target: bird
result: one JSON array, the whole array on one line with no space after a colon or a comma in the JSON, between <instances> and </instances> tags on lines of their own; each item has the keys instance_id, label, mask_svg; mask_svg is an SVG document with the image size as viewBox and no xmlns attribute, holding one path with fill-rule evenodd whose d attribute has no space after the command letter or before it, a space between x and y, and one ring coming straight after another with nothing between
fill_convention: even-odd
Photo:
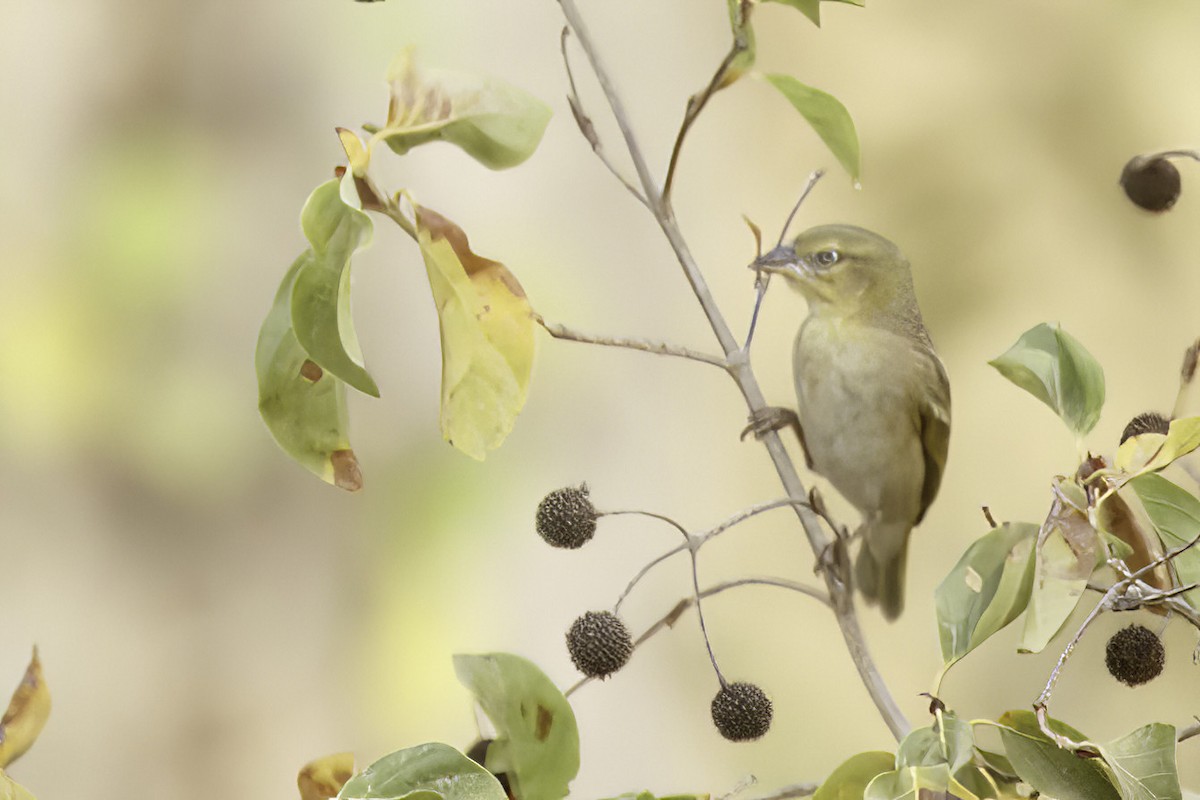
<instances>
[{"instance_id":1,"label":"bird","mask_svg":"<svg viewBox=\"0 0 1200 800\"><path fill-rule=\"evenodd\" d=\"M945 368L935 351L916 301L910 266L900 249L884 236L854 225L830 224L811 228L754 261L752 269L780 276L806 299L809 310L795 338L792 358L798 411L772 406L750 420L754 433L794 425L809 468L821 475L863 516L855 537L862 541L854 566L854 583L869 605L878 605L887 621L896 620L904 608L908 542L912 529L921 522L940 487L947 459L950 429L950 388Z\"/></svg>"}]
</instances>

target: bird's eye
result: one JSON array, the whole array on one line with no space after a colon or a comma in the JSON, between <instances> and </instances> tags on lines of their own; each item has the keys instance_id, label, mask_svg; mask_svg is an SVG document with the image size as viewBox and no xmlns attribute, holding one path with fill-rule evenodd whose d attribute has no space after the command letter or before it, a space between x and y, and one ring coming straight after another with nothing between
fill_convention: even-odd
<instances>
[{"instance_id":1,"label":"bird's eye","mask_svg":"<svg viewBox=\"0 0 1200 800\"><path fill-rule=\"evenodd\" d=\"M828 268L837 262L839 258L839 253L835 250L826 250L815 253L813 257L814 262L817 266Z\"/></svg>"}]
</instances>

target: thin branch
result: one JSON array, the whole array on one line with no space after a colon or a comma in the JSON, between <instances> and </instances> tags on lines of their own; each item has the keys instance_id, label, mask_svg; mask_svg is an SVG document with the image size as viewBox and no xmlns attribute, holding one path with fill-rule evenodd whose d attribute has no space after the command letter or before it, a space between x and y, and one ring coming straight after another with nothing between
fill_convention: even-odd
<instances>
[{"instance_id":1,"label":"thin branch","mask_svg":"<svg viewBox=\"0 0 1200 800\"><path fill-rule=\"evenodd\" d=\"M589 116L585 112L577 91L566 44L570 34L570 27L564 26L560 39L561 52L570 90L567 97L571 111L583 136L602 163L633 196L643 205L649 208L649 202L640 189L621 172L609 158Z\"/></svg>"},{"instance_id":2,"label":"thin branch","mask_svg":"<svg viewBox=\"0 0 1200 800\"><path fill-rule=\"evenodd\" d=\"M539 314L534 314L535 321L545 329L549 335L558 339L598 345L625 348L661 355L673 356L700 362L726 369L728 365L724 358L692 350L688 348L665 343L635 338L599 336L586 334L572 330L561 324L548 322Z\"/></svg>"},{"instance_id":3,"label":"thin branch","mask_svg":"<svg viewBox=\"0 0 1200 800\"><path fill-rule=\"evenodd\" d=\"M756 585L772 586L802 594L818 601L832 609L833 604L829 597L821 591L789 579L768 577L734 579L721 582L699 592L697 597L704 599L741 586ZM634 650L665 628L673 627L683 613L696 604L696 597L686 597L677 602L668 613L664 615L639 636L633 643ZM564 696L569 696L594 679L589 677L583 677L564 692Z\"/></svg>"},{"instance_id":4,"label":"thin branch","mask_svg":"<svg viewBox=\"0 0 1200 800\"><path fill-rule=\"evenodd\" d=\"M742 34L737 33L732 46L705 88L700 93L689 98L682 123L674 144L665 180L661 199L664 206L669 206L673 182L684 141L693 124L712 96L724 86L724 80L730 68L738 57L748 49L748 42Z\"/></svg>"},{"instance_id":5,"label":"thin branch","mask_svg":"<svg viewBox=\"0 0 1200 800\"><path fill-rule=\"evenodd\" d=\"M1177 738L1177 742L1182 742L1186 740L1200 735L1200 717L1194 717L1196 722L1181 730Z\"/></svg>"},{"instance_id":6,"label":"thin branch","mask_svg":"<svg viewBox=\"0 0 1200 800\"><path fill-rule=\"evenodd\" d=\"M740 349L679 229L669 204L663 204L625 109L606 68L596 50L574 0L558 0L567 23L580 43L621 131L649 206L674 253L728 362L726 368L741 392L752 416L760 414L768 406L746 355ZM825 569L822 573L846 647L863 684L888 728L899 741L912 727L889 691L868 649L856 615L848 576L836 569ZM805 501L807 493L777 431L770 431L759 439L768 451L787 496L796 501ZM813 552L818 555L826 551L829 541L818 518L809 508L798 504L794 508Z\"/></svg>"}]
</instances>

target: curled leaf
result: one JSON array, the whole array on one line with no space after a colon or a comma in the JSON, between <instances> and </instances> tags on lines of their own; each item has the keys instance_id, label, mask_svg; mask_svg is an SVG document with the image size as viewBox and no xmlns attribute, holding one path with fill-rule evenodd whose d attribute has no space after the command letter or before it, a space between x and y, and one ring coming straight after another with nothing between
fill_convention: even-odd
<instances>
[{"instance_id":1,"label":"curled leaf","mask_svg":"<svg viewBox=\"0 0 1200 800\"><path fill-rule=\"evenodd\" d=\"M1200 415L1181 419L1172 420L1167 433L1158 448L1144 465L1140 468L1139 473L1146 473L1161 470L1180 458L1200 448ZM1142 434L1148 439L1151 435ZM1139 439L1144 437L1133 437Z\"/></svg>"},{"instance_id":2,"label":"curled leaf","mask_svg":"<svg viewBox=\"0 0 1200 800\"><path fill-rule=\"evenodd\" d=\"M813 800L843 800L847 798L862 797L866 787L877 775L894 770L895 758L891 753L879 751L868 751L852 756L836 768L821 785L813 796Z\"/></svg>"},{"instance_id":3,"label":"curled leaf","mask_svg":"<svg viewBox=\"0 0 1200 800\"><path fill-rule=\"evenodd\" d=\"M472 253L465 233L456 224L429 208L415 207L415 224L439 319L443 360L440 419L444 438L460 451L480 460L505 440L526 400L534 352L534 326L532 310L517 279L504 265Z\"/></svg>"},{"instance_id":4,"label":"curled leaf","mask_svg":"<svg viewBox=\"0 0 1200 800\"><path fill-rule=\"evenodd\" d=\"M1124 800L1180 800L1182 796L1176 762L1175 727L1162 723L1151 723L1113 741L1098 745L1099 752L1112 771Z\"/></svg>"},{"instance_id":5,"label":"curled leaf","mask_svg":"<svg viewBox=\"0 0 1200 800\"><path fill-rule=\"evenodd\" d=\"M301 800L325 800L336 797L344 785L354 775L354 756L350 753L337 753L311 761L303 767L298 776L298 784Z\"/></svg>"},{"instance_id":6,"label":"curled leaf","mask_svg":"<svg viewBox=\"0 0 1200 800\"><path fill-rule=\"evenodd\" d=\"M316 364L359 391L378 398L379 389L369 374L360 363L361 355L352 322L350 306L350 260L355 251L369 243L373 228L369 216L343 201L342 182L331 180L318 187L310 196L301 214L302 228L310 243L309 258L302 263L296 277L291 299L291 321L298 342ZM354 185L350 175L342 179L352 190Z\"/></svg>"},{"instance_id":7,"label":"curled leaf","mask_svg":"<svg viewBox=\"0 0 1200 800\"><path fill-rule=\"evenodd\" d=\"M817 133L852 179L858 180L860 173L860 147L853 120L844 105L832 95L804 84L789 75L777 74L767 74L766 78L793 106Z\"/></svg>"},{"instance_id":8,"label":"curled leaf","mask_svg":"<svg viewBox=\"0 0 1200 800\"><path fill-rule=\"evenodd\" d=\"M1089 433L1098 421L1105 398L1105 382L1102 368L1084 347L1057 324L1043 323L1024 333L1008 351L989 363L1005 377L1040 400L1056 412L1072 431L1079 435Z\"/></svg>"},{"instance_id":9,"label":"curled leaf","mask_svg":"<svg viewBox=\"0 0 1200 800\"><path fill-rule=\"evenodd\" d=\"M14 692L6 711L0 721L0 772L27 751L37 738L45 724L50 711L51 699L43 677L41 663L35 646L30 662L20 683Z\"/></svg>"},{"instance_id":10,"label":"curled leaf","mask_svg":"<svg viewBox=\"0 0 1200 800\"><path fill-rule=\"evenodd\" d=\"M362 487L362 476L349 442L345 384L332 374L319 369L300 345L292 328L291 300L297 275L314 256L311 249L300 256L286 274L260 331L256 349L255 362L258 381L260 413L277 444L296 461L322 479L348 491L356 491Z\"/></svg>"},{"instance_id":11,"label":"curled leaf","mask_svg":"<svg viewBox=\"0 0 1200 800\"><path fill-rule=\"evenodd\" d=\"M395 153L402 155L414 147L432 141L442 140L456 145L485 166L497 170L515 166L526 160L537 148L551 115L550 108L535 97L498 79L420 67L409 50L395 60L389 72L391 91L387 122L381 127L366 125L365 129L385 141Z\"/></svg>"}]
</instances>

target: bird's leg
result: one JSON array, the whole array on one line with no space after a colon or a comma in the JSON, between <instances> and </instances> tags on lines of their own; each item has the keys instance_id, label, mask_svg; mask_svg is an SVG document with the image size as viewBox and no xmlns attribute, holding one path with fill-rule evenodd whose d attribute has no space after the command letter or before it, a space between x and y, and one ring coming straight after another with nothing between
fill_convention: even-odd
<instances>
[{"instance_id":1,"label":"bird's leg","mask_svg":"<svg viewBox=\"0 0 1200 800\"><path fill-rule=\"evenodd\" d=\"M740 434L742 441L752 432L757 440L768 432L790 427L794 430L803 451L807 468L812 469L813 463L808 451L803 431L797 413L788 408L777 406L769 406L749 416L749 423Z\"/></svg>"}]
</instances>

